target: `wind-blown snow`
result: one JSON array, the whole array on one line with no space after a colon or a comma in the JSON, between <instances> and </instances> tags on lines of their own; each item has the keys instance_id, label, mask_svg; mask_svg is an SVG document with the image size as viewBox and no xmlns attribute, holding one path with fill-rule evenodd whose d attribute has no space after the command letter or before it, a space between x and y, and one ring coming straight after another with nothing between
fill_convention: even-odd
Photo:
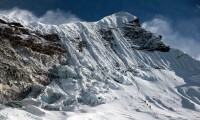
<instances>
[{"instance_id":1,"label":"wind-blown snow","mask_svg":"<svg viewBox=\"0 0 200 120\"><path fill-rule=\"evenodd\" d=\"M70 12L65 12L61 10L58 9L54 10L48 10L44 15L39 17L34 14L33 12L26 10L15 7L16 8L13 8L9 10L0 10L0 14L5 15L8 17L16 19L20 19L24 20L24 22L28 23L32 22L36 22L38 21L45 24L50 24L57 25L65 23L70 23L74 22L81 21L81 19L77 17L77 16ZM57 19L58 18L60 19Z\"/></svg>"},{"instance_id":2,"label":"wind-blown snow","mask_svg":"<svg viewBox=\"0 0 200 120\"><path fill-rule=\"evenodd\" d=\"M108 16L97 22L80 22L68 24L63 24L58 26L54 25L48 25L40 23L31 23L26 26L42 33L57 33L60 37L62 41L62 45L66 48L68 57L68 65L58 66L59 72L54 74L58 75L45 89L44 93L40 95L37 99L28 98L15 103L22 106L22 108L13 108L2 105L0 105L0 119L5 120L28 120L52 120L50 119L63 120L67 119L72 120L79 119L87 120L91 119L96 120L100 120L105 119L112 120L153 119L191 119L196 120L200 119L200 62L192 58L188 55L176 49L172 49L168 52L152 51L132 49L129 42L123 35L123 24L129 22L137 18L129 13L120 12L109 16ZM101 30L107 31L110 30L113 38L113 43L114 47L111 47L110 42L102 38Z\"/></svg>"}]
</instances>

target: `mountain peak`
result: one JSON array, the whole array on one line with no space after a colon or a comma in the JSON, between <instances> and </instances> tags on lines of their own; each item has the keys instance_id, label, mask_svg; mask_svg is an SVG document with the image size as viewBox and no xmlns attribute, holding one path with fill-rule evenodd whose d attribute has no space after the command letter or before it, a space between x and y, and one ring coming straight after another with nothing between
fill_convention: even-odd
<instances>
[{"instance_id":1,"label":"mountain peak","mask_svg":"<svg viewBox=\"0 0 200 120\"><path fill-rule=\"evenodd\" d=\"M112 25L111 26L115 27L119 26L117 27L121 27L123 23L129 22L135 19L139 19L137 17L127 12L118 12L116 13L115 13L111 15L105 17L101 20L98 22L103 22L107 24L108 26Z\"/></svg>"},{"instance_id":2,"label":"mountain peak","mask_svg":"<svg viewBox=\"0 0 200 120\"><path fill-rule=\"evenodd\" d=\"M127 12L121 11L122 12L118 12L111 15L112 16L113 15L114 16L124 18L122 17L127 17L131 19L136 19L137 17Z\"/></svg>"},{"instance_id":3,"label":"mountain peak","mask_svg":"<svg viewBox=\"0 0 200 120\"><path fill-rule=\"evenodd\" d=\"M162 42L162 36L150 32L142 28L138 18L126 12L119 12L106 17L96 22L80 22L71 24L53 25L48 25L40 23L31 24L26 26L20 22L0 19L0 103L7 105L0 111L0 118L13 119L13 115L17 119L38 119L60 119L73 119L74 116L78 119L82 118L87 119L114 119L112 118L126 119L198 119L200 108L199 97L200 89L199 84L200 74L200 62L193 59L182 52L177 50L171 49ZM15 107L20 109L7 108L7 106Z\"/></svg>"},{"instance_id":4,"label":"mountain peak","mask_svg":"<svg viewBox=\"0 0 200 120\"><path fill-rule=\"evenodd\" d=\"M141 27L139 20L137 17L127 12L119 12L106 17L105 17L101 20L97 22L101 27L105 33L108 31L110 31L110 35L111 39L113 35L111 35L114 31L121 33L121 35L126 39L124 40L131 41L129 44L133 49L144 50L154 51L155 50L166 52L170 50L169 46L165 45L162 41L162 36L160 35L154 34L149 31L146 30ZM107 30L111 28L114 28L111 30ZM105 39L105 36L104 37Z\"/></svg>"}]
</instances>

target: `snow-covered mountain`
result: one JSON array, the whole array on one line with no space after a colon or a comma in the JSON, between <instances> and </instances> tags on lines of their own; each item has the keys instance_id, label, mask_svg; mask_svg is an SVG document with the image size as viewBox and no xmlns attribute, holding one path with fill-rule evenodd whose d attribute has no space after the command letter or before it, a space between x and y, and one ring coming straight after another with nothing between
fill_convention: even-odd
<instances>
[{"instance_id":1,"label":"snow-covered mountain","mask_svg":"<svg viewBox=\"0 0 200 120\"><path fill-rule=\"evenodd\" d=\"M117 120L166 119L185 119L200 120L200 62L180 51L165 45L162 41L162 36L151 32L141 28L138 18L126 12L120 12L115 14L108 16L96 22L81 22L58 25L48 25L40 23L30 23L21 20L9 18L5 16L0 16L0 81L1 79L0 88L0 120L75 120L105 120Z\"/></svg>"}]
</instances>

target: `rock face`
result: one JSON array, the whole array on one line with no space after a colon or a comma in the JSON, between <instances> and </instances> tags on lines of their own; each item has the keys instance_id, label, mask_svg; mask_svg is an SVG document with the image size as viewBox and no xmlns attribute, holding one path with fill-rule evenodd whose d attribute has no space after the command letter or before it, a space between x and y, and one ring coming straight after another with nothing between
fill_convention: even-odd
<instances>
[{"instance_id":1,"label":"rock face","mask_svg":"<svg viewBox=\"0 0 200 120\"><path fill-rule=\"evenodd\" d=\"M132 46L133 49L144 50L144 49L149 51L153 51L155 50L163 52L168 52L170 49L170 47L164 44L161 40L162 40L162 36L160 35L152 35L154 34L148 31L147 31L140 26L138 18L135 19L127 23L125 23L123 28L124 30L124 37L129 41Z\"/></svg>"},{"instance_id":2,"label":"rock face","mask_svg":"<svg viewBox=\"0 0 200 120\"><path fill-rule=\"evenodd\" d=\"M56 34L45 34L43 35L24 27L19 23L15 22L7 22L1 19L0 22L0 26L4 26L0 28L0 103L4 103L21 100L27 96L32 90L33 85L40 86L39 89L44 86L50 83L52 79L51 71L55 70L56 65L62 64L66 64L67 58L65 49L61 45L59 36Z\"/></svg>"}]
</instances>

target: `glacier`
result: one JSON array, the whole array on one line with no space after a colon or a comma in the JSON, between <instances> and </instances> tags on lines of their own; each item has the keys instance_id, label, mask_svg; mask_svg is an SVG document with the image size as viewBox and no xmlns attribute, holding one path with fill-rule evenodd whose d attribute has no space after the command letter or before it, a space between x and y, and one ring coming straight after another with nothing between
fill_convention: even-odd
<instances>
[{"instance_id":1,"label":"glacier","mask_svg":"<svg viewBox=\"0 0 200 120\"><path fill-rule=\"evenodd\" d=\"M22 58L26 61L33 61L34 65L47 72L53 69L50 78L51 80L44 84L40 84L31 76L32 82L27 83L31 88L24 98L19 100L15 100L0 104L0 120L49 120L53 119L58 120L114 120L112 119L120 120L163 119L172 119L185 120L187 119L200 120L200 61L196 60L178 49L171 48L162 42L162 36L143 29L140 25L138 18L126 12L119 12L106 17L96 22L80 22L57 25L50 25L37 22L31 23L18 19L14 19L4 16L0 16L0 18L7 22L14 22L21 23L27 30L36 31L38 35L54 34L58 35L60 39L59 43L65 50L66 58L62 53L59 57L56 51L52 50L50 56L46 56L41 53L35 58L38 51L29 55L23 55ZM35 42L42 45L51 43L39 38ZM1 83L1 96L6 93L2 92L7 87ZM8 25L0 24L1 29L5 29ZM39 93L34 98L32 94L37 92L40 89ZM20 37L25 38L28 36L20 33ZM40 80L47 79L43 76L40 76ZM30 70L30 75L37 74ZM29 69L24 64L23 69ZM1 75L1 81L5 78ZM46 61L41 60L43 56ZM20 54L24 53L23 49Z\"/></svg>"}]
</instances>

